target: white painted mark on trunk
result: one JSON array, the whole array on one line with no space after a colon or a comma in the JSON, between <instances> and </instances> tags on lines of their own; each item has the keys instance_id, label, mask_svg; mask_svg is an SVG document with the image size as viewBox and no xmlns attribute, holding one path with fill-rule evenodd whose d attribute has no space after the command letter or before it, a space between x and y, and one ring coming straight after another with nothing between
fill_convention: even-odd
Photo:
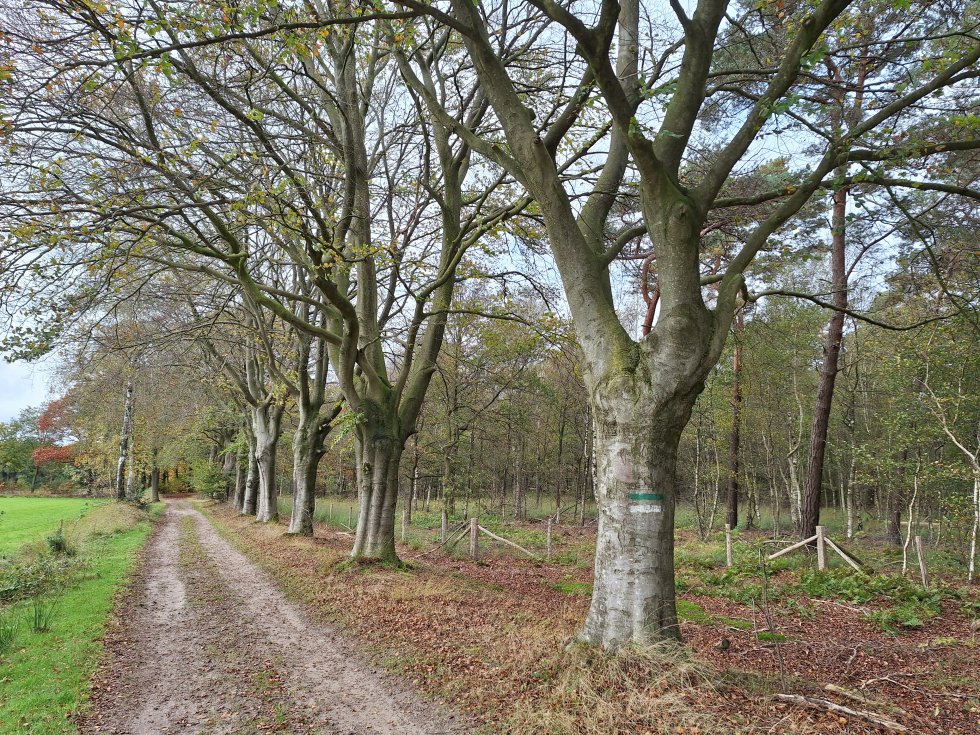
<instances>
[{"instance_id":1,"label":"white painted mark on trunk","mask_svg":"<svg viewBox=\"0 0 980 735\"><path fill-rule=\"evenodd\" d=\"M631 512L636 513L663 513L662 506L658 504L649 505L643 504L645 505L630 505Z\"/></svg>"}]
</instances>

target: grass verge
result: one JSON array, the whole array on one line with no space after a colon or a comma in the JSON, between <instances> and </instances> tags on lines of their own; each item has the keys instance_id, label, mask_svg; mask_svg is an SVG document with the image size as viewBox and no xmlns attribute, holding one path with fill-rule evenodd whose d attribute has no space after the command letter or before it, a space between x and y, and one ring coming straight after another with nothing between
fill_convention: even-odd
<instances>
[{"instance_id":1,"label":"grass verge","mask_svg":"<svg viewBox=\"0 0 980 735\"><path fill-rule=\"evenodd\" d=\"M59 577L57 584L31 591L29 599L9 602L0 608L0 617L15 629L5 652L0 652L0 735L59 735L76 732L74 717L87 700L89 683L102 651L101 639L116 593L128 578L138 553L149 535L152 519L160 510L141 511L126 504L103 504L93 508L77 521L65 527L65 536L71 539L76 553L69 573ZM46 553L39 550L35 539L29 539L16 562L0 570L0 574L16 574L16 569L44 563ZM54 608L45 631L33 630L33 612L38 604ZM38 526L49 531L53 524Z\"/></svg>"}]
</instances>

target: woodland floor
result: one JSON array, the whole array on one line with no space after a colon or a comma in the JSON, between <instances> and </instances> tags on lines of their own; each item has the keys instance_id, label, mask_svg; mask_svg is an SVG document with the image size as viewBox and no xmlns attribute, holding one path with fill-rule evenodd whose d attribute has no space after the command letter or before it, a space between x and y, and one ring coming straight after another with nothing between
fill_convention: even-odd
<instances>
[{"instance_id":1,"label":"woodland floor","mask_svg":"<svg viewBox=\"0 0 980 735\"><path fill-rule=\"evenodd\" d=\"M410 572L368 567L338 573L333 567L349 549L351 534L317 525L315 540L284 536L284 526L255 524L217 505L206 509L224 534L277 578L291 598L307 603L313 615L350 629L375 653L375 660L480 722L487 733L700 733L867 733L886 732L862 718L831 714L778 701L773 695L788 693L818 697L895 721L912 733L958 735L980 732L980 656L970 617L953 601L943 600L941 612L918 629L893 636L870 623L874 608L825 600L799 599L797 617L782 605L776 623L779 644L764 639L762 612L752 606L691 592L678 596L689 613L681 624L686 650L631 658L619 663L603 662L589 652L565 649L587 608L591 571L490 554L478 562L401 547L399 553L414 565ZM824 690L827 684L845 687L863 701ZM559 533L587 537L588 529L562 528ZM726 651L715 648L723 636L732 642Z\"/></svg>"},{"instance_id":2,"label":"woodland floor","mask_svg":"<svg viewBox=\"0 0 980 735\"><path fill-rule=\"evenodd\" d=\"M287 601L276 583L216 533L214 526L184 500L172 501L146 547L136 578L119 605L106 643L106 657L93 682L92 705L79 725L82 733L101 733L161 735L172 733L251 734L266 732L342 734L440 735L462 731L461 721L371 664L351 641L330 625L312 620L302 608Z\"/></svg>"}]
</instances>

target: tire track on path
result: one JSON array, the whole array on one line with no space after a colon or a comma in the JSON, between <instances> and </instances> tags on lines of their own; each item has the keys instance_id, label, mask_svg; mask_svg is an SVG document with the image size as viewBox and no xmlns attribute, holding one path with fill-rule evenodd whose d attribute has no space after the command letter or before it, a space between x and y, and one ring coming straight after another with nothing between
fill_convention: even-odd
<instances>
[{"instance_id":1,"label":"tire track on path","mask_svg":"<svg viewBox=\"0 0 980 735\"><path fill-rule=\"evenodd\" d=\"M80 724L83 733L110 733L114 735L254 735L259 732L318 733L325 735L448 735L465 730L451 714L425 699L403 683L371 666L357 646L338 630L315 622L298 606L288 602L274 581L220 536L206 518L184 501L173 501L149 542L141 568L117 611L118 623L106 639L107 653L93 686L92 706Z\"/></svg>"}]
</instances>

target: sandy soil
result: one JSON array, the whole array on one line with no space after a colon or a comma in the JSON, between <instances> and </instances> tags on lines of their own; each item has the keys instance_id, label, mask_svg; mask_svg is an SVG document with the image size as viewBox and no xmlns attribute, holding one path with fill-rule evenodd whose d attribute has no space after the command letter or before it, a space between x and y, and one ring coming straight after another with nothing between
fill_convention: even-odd
<instances>
[{"instance_id":1,"label":"sandy soil","mask_svg":"<svg viewBox=\"0 0 980 735\"><path fill-rule=\"evenodd\" d=\"M172 501L145 550L143 563L127 596L122 601L106 643L108 652L93 685L92 706L79 724L82 733L146 734L191 733L226 734L287 733L439 735L466 731L463 721L370 665L354 643L337 630L311 620L302 610L287 601L273 581L217 534L209 522L185 501Z\"/></svg>"}]
</instances>

